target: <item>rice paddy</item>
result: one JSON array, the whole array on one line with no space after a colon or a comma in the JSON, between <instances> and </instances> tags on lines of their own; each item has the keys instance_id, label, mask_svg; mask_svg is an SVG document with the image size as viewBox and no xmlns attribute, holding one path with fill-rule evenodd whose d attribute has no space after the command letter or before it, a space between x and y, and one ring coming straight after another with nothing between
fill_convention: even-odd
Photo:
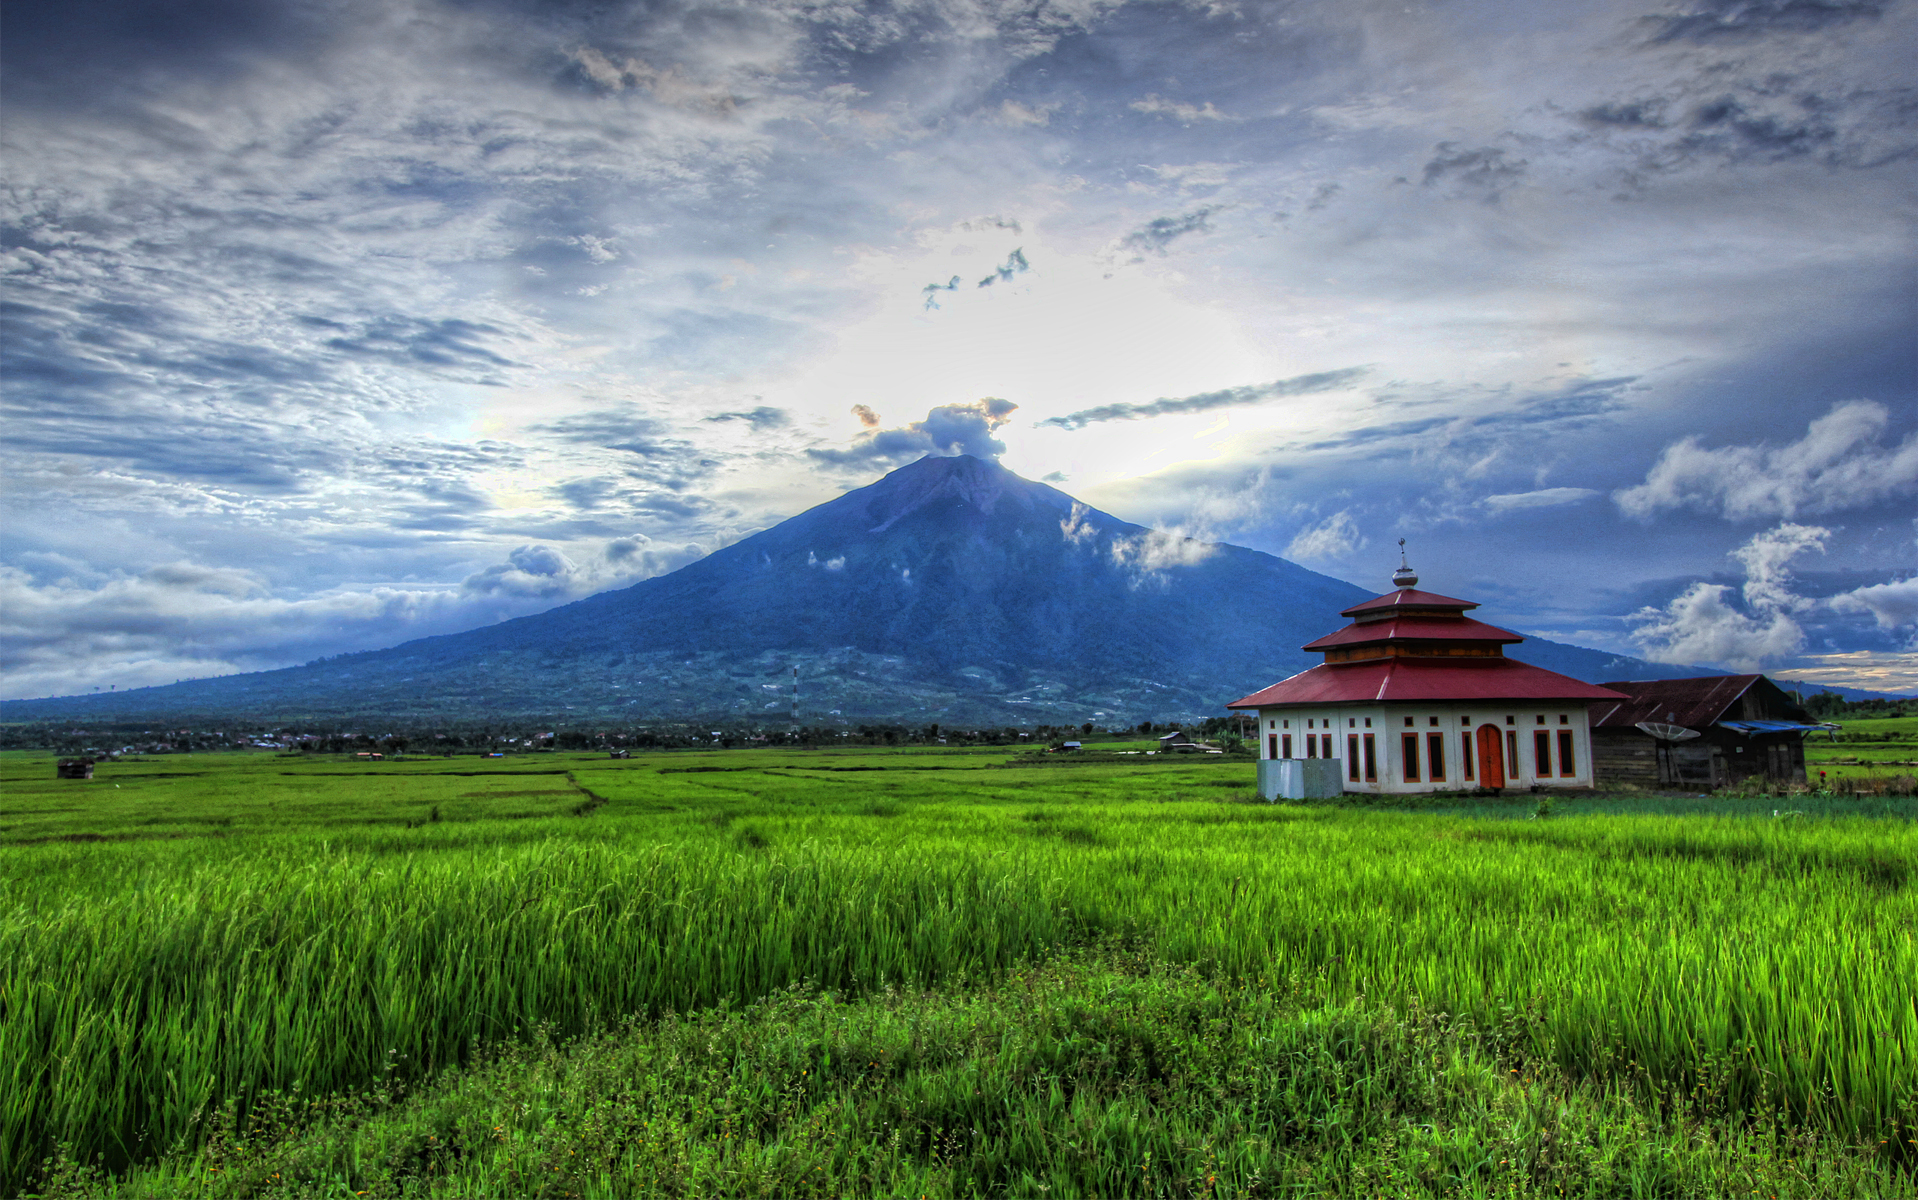
<instances>
[{"instance_id":1,"label":"rice paddy","mask_svg":"<svg viewBox=\"0 0 1920 1200\"><path fill-rule=\"evenodd\" d=\"M1541 815L1536 797L1450 812L1252 804L1246 761L1039 763L1005 751L679 753L620 761L565 754L395 762L203 755L103 764L93 782L54 781L47 757L0 755L0 1191L250 1194L750 1194L1299 1194L1470 1194L1618 1194L1641 1171L1652 1194L1727 1194L1736 1177L1783 1194L1911 1194L1915 1129L1915 822L1911 797L1782 808L1780 799L1586 797ZM1666 1174L1628 1150L1665 1145Z\"/></svg>"}]
</instances>

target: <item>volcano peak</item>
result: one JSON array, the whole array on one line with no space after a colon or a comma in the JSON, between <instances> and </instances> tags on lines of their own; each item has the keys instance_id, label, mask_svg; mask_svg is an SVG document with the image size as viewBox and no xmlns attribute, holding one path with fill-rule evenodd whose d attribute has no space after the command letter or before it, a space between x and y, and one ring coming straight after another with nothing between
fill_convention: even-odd
<instances>
[{"instance_id":1,"label":"volcano peak","mask_svg":"<svg viewBox=\"0 0 1920 1200\"><path fill-rule=\"evenodd\" d=\"M929 455L895 470L857 494L866 499L871 533L882 533L907 516L941 501L955 501L990 517L1005 503L1013 503L1025 512L1044 507L1066 512L1072 505L1071 498L1047 486L1023 478L996 461L962 454L950 456Z\"/></svg>"}]
</instances>

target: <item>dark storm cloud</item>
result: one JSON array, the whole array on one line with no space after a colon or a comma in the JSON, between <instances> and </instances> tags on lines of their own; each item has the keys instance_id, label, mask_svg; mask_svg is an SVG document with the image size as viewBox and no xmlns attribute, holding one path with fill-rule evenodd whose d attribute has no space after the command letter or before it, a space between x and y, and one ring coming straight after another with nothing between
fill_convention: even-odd
<instances>
[{"instance_id":1,"label":"dark storm cloud","mask_svg":"<svg viewBox=\"0 0 1920 1200\"><path fill-rule=\"evenodd\" d=\"M1678 13L1646 16L1642 19L1655 44L1678 41L1703 42L1746 39L1777 33L1816 33L1836 26L1880 18L1886 6L1867 0L1708 0Z\"/></svg>"},{"instance_id":2,"label":"dark storm cloud","mask_svg":"<svg viewBox=\"0 0 1920 1200\"><path fill-rule=\"evenodd\" d=\"M1105 421L1134 420L1169 414L1188 414L1226 407L1250 405L1277 398L1339 390L1350 386L1367 374L1368 368L1353 367L1332 371L1303 375L1259 385L1248 385L1177 398L1162 398L1143 403L1114 403L1040 421L1036 427L1054 427L1070 430Z\"/></svg>"}]
</instances>

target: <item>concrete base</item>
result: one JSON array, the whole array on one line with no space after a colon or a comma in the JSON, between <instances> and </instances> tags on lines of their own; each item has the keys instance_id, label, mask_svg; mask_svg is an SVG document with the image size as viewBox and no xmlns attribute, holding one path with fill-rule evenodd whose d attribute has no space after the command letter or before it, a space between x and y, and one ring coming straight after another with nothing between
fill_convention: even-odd
<instances>
[{"instance_id":1,"label":"concrete base","mask_svg":"<svg viewBox=\"0 0 1920 1200\"><path fill-rule=\"evenodd\" d=\"M1257 787L1262 797L1270 802L1279 799L1325 799L1341 795L1343 790L1342 763L1333 759L1268 759L1257 762Z\"/></svg>"}]
</instances>

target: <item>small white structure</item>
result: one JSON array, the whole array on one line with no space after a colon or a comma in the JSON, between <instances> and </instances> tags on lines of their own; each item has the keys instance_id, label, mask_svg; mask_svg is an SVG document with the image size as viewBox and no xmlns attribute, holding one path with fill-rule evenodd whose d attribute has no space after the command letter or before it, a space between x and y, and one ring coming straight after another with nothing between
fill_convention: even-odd
<instances>
[{"instance_id":1,"label":"small white structure","mask_svg":"<svg viewBox=\"0 0 1920 1200\"><path fill-rule=\"evenodd\" d=\"M1325 652L1324 663L1226 706L1258 717L1262 794L1291 776L1265 767L1268 762L1335 762L1345 792L1393 793L1526 787L1588 788L1593 780L1587 705L1593 701L1625 699L1622 694L1505 657L1504 647L1524 641L1522 636L1464 616L1478 604L1415 590L1418 579L1404 561L1393 577L1398 589L1343 611L1353 623L1302 648Z\"/></svg>"}]
</instances>

